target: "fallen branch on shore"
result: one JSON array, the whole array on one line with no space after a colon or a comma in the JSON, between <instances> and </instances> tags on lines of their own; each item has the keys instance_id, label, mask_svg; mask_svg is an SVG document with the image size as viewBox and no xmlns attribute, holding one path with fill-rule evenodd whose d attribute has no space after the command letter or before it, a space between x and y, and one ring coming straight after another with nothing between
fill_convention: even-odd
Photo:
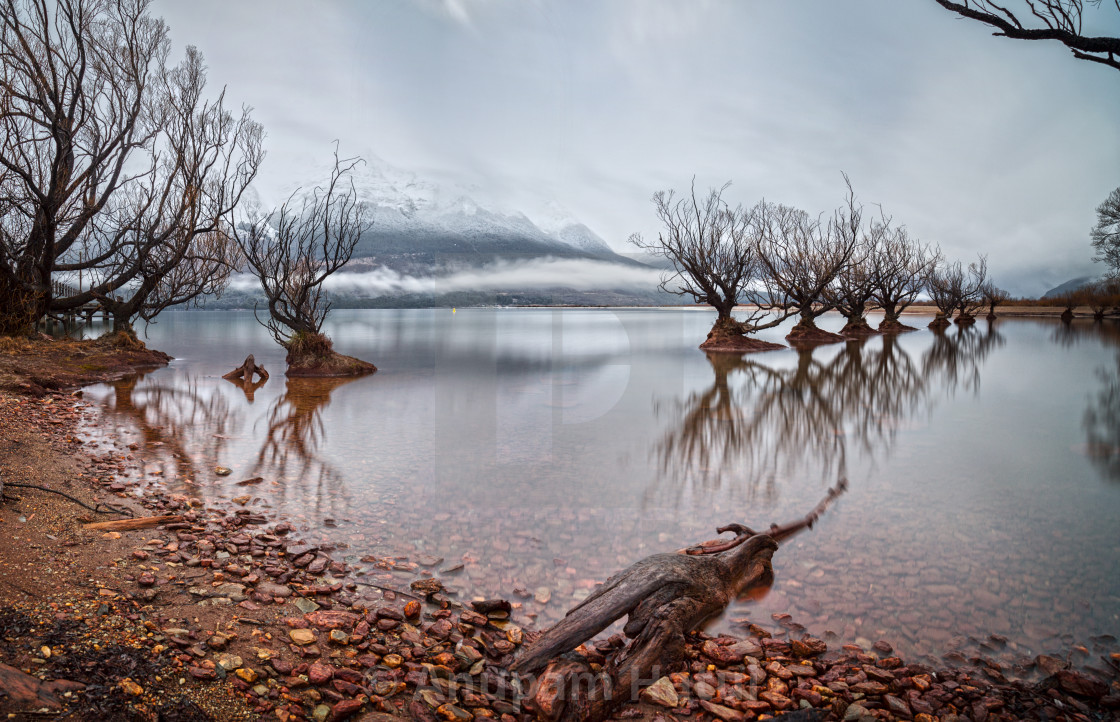
<instances>
[{"instance_id":1,"label":"fallen branch on shore","mask_svg":"<svg viewBox=\"0 0 1120 722\"><path fill-rule=\"evenodd\" d=\"M647 556L611 578L567 614L565 618L546 631L511 664L509 670L521 676L541 672L526 696L540 719L555 721L594 722L608 718L621 703L637 698L638 690L681 665L688 634L719 613L735 598L749 589L771 584L773 576L771 559L779 541L813 525L826 508L847 488L843 480L810 513L793 523L772 527L768 533L759 534L739 523L720 528L719 532L732 531L738 534L734 540L709 542L674 553ZM630 615L622 632L632 641L608 659L599 672L593 671L589 659L572 651L625 615Z\"/></svg>"},{"instance_id":2,"label":"fallen branch on shore","mask_svg":"<svg viewBox=\"0 0 1120 722\"><path fill-rule=\"evenodd\" d=\"M92 523L82 525L85 530L106 531L129 531L143 529L170 523L182 522L181 515L163 515Z\"/></svg>"}]
</instances>

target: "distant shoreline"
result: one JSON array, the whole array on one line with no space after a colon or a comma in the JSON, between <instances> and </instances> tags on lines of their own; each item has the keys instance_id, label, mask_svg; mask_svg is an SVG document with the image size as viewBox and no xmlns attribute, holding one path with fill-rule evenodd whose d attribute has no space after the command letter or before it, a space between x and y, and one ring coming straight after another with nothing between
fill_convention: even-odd
<instances>
[{"instance_id":1,"label":"distant shoreline","mask_svg":"<svg viewBox=\"0 0 1120 722\"><path fill-rule=\"evenodd\" d=\"M486 305L438 306L407 306L395 307L389 306L367 307L334 306L337 311L358 310L416 310L501 309L597 309L642 310L660 309L671 310L714 311L711 307L704 305L630 305L522 304L513 305L499 304ZM1065 306L1042 306L1009 304L999 306L996 311L997 318L1018 317L1055 318L1061 316L1065 310ZM901 313L907 316L934 316L937 312L936 306L928 305L912 305ZM173 311L252 311L252 308L201 308L199 309L173 309ZM1075 318L1093 318L1092 311L1086 307L1074 307L1073 312ZM985 308L976 313L976 319L983 319L988 315ZM753 307L749 305L738 305L735 310L741 311ZM869 314L882 313L881 309L872 309Z\"/></svg>"}]
</instances>

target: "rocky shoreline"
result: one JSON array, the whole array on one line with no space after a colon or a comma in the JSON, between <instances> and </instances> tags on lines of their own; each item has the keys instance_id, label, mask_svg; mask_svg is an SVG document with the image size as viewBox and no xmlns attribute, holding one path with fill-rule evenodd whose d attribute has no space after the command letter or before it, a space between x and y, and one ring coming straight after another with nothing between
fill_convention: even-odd
<instances>
[{"instance_id":1,"label":"rocky shoreline","mask_svg":"<svg viewBox=\"0 0 1120 722\"><path fill-rule=\"evenodd\" d=\"M95 448L80 442L80 425L95 414L78 396L48 389L39 396L0 394L0 471L5 481L27 480L65 492L91 506L103 501L131 506L136 516L171 515L177 518L152 529L120 532L84 529L84 524L107 518L40 490L18 489L19 500L0 504L0 525L12 540L0 557L0 689L0 712L18 715L46 709L61 719L269 720L386 720L397 717L458 722L484 717L513 722L537 718L503 671L521 646L535 639L535 632L521 626L520 605L497 602L460 606L433 576L422 577L406 590L374 585L339 560L330 546L304 544L291 524L242 507L220 508L148 485L138 497L143 462L121 440ZM742 637L694 635L686 651L689 667L653 681L617 718L724 720L728 722L766 718L850 720L895 719L935 720L1114 719L1120 706L1120 653L1106 656L1096 678L1049 656L1034 660L1044 679L1034 684L1010 681L993 669L937 669L904 663L884 641L868 649L849 645L831 649L824 641L797 634L793 620L776 619L792 628L786 639L750 624ZM595 665L606 664L625 639L616 635L579 650ZM363 562L385 570L408 564L408 560L363 558Z\"/></svg>"}]
</instances>

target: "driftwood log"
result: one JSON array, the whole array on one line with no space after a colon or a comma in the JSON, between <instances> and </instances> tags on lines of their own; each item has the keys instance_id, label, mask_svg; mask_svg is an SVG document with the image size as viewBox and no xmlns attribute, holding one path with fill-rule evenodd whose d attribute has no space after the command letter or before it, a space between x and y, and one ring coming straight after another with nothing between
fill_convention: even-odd
<instances>
[{"instance_id":1,"label":"driftwood log","mask_svg":"<svg viewBox=\"0 0 1120 722\"><path fill-rule=\"evenodd\" d=\"M83 524L83 528L87 530L110 531L129 531L143 529L170 523L182 522L182 517L178 515L162 515L156 516L136 518Z\"/></svg>"},{"instance_id":2,"label":"driftwood log","mask_svg":"<svg viewBox=\"0 0 1120 722\"><path fill-rule=\"evenodd\" d=\"M269 375L264 367L256 364L254 357L251 353L245 360L241 366L223 375L222 378L251 386L254 382L254 375L258 376L261 382L268 381Z\"/></svg>"},{"instance_id":3,"label":"driftwood log","mask_svg":"<svg viewBox=\"0 0 1120 722\"><path fill-rule=\"evenodd\" d=\"M769 585L773 578L771 559L780 541L814 524L830 503L847 488L843 481L810 513L798 521L757 533L739 523L720 528L720 533L735 532L735 539L708 542L673 553L656 554L645 558L612 577L524 650L510 666L510 671L521 676L537 675L528 689L526 702L543 721L592 722L608 718L620 704L637 699L641 688L682 666L688 634L723 611L733 599L752 588ZM627 614L623 634L632 640L595 671L587 658L573 650Z\"/></svg>"}]
</instances>

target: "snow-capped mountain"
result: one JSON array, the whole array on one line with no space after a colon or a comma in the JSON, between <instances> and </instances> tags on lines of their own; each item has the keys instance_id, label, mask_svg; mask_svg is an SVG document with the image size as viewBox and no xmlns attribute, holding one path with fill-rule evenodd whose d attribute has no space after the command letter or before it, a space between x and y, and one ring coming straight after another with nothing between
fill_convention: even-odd
<instances>
[{"instance_id":1,"label":"snow-capped mountain","mask_svg":"<svg viewBox=\"0 0 1120 722\"><path fill-rule=\"evenodd\" d=\"M451 183L438 183L394 167L379 158L371 158L353 169L350 176L360 200L366 203L374 225L356 248L353 266L359 267L377 264L414 270L420 266L469 265L491 262L498 258L522 258L543 256L592 258L631 265L635 262L616 254L600 237L555 202L549 203L536 213L536 222L520 210L501 208L494 204L485 205L474 199L471 189ZM305 185L301 195L309 195L314 184Z\"/></svg>"}]
</instances>

